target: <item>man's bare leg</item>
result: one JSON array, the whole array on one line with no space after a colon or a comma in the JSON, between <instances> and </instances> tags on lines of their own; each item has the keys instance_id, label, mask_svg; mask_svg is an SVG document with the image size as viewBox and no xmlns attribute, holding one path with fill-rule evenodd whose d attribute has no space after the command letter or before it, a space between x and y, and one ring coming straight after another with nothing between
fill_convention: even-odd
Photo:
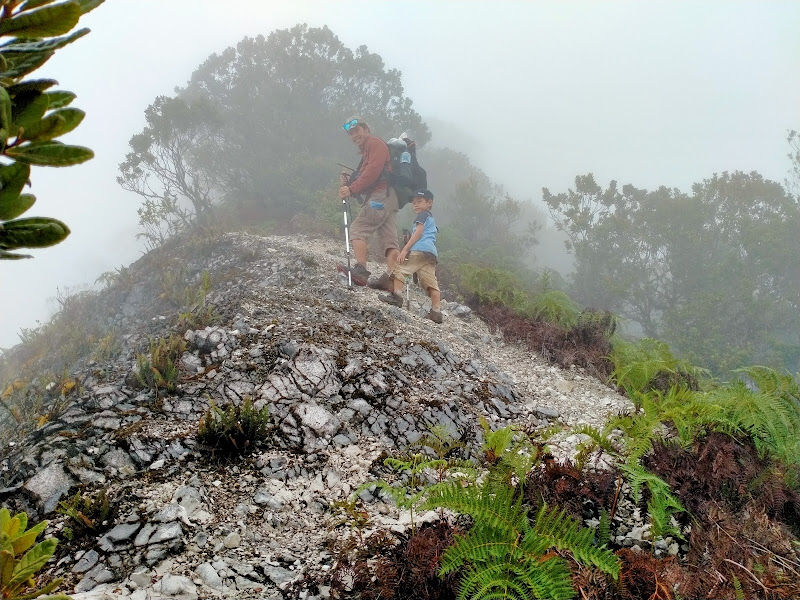
<instances>
[{"instance_id":1,"label":"man's bare leg","mask_svg":"<svg viewBox=\"0 0 800 600\"><path fill-rule=\"evenodd\" d=\"M399 253L398 249L388 249L386 252L386 273L391 274L396 266Z\"/></svg>"},{"instance_id":2,"label":"man's bare leg","mask_svg":"<svg viewBox=\"0 0 800 600\"><path fill-rule=\"evenodd\" d=\"M361 264L366 267L367 261L367 241L358 239L353 239L352 244L356 262Z\"/></svg>"}]
</instances>

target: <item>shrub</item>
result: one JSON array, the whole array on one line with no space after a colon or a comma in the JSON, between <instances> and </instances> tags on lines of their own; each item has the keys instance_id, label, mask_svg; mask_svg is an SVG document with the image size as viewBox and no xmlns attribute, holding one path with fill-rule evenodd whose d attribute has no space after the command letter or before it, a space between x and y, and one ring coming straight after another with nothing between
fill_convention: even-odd
<instances>
[{"instance_id":1,"label":"shrub","mask_svg":"<svg viewBox=\"0 0 800 600\"><path fill-rule=\"evenodd\" d=\"M159 389L163 389L172 394L177 388L179 371L177 363L186 348L186 342L182 337L174 335L167 338L160 338L157 342L150 340L150 354L137 354L137 379L142 386L152 388L157 394Z\"/></svg>"},{"instance_id":2,"label":"shrub","mask_svg":"<svg viewBox=\"0 0 800 600\"><path fill-rule=\"evenodd\" d=\"M49 522L43 521L29 529L27 527L28 521L26 512L21 512L12 517L7 508L0 508L0 598L11 600L24 600L36 598L43 600L70 600L69 596L61 594L44 596L54 590L60 585L61 579L54 580L38 590L33 576L53 557L57 543L56 539L50 537L36 544L36 539L44 530Z\"/></svg>"},{"instance_id":3,"label":"shrub","mask_svg":"<svg viewBox=\"0 0 800 600\"><path fill-rule=\"evenodd\" d=\"M101 531L108 522L111 511L106 489L102 488L95 496L84 495L80 490L70 499L60 502L57 512L68 517L72 524L68 538L69 539Z\"/></svg>"},{"instance_id":4,"label":"shrub","mask_svg":"<svg viewBox=\"0 0 800 600\"><path fill-rule=\"evenodd\" d=\"M25 76L42 66L57 50L88 33L88 29L81 29L69 34L83 15L101 4L103 0L75 0L53 4L49 1L23 2L16 0L0 0L0 63L3 67L0 91L0 155L11 162L0 162L0 259L22 259L30 256L9 252L21 248L41 248L58 244L70 234L69 228L60 220L44 217L18 218L32 207L36 200L34 195L21 192L30 179L31 166L62 167L81 163L94 157L89 148L66 145L55 139L76 129L83 119L84 111L68 106L76 96L71 91L46 91L58 82L52 79L22 80Z\"/></svg>"},{"instance_id":5,"label":"shrub","mask_svg":"<svg viewBox=\"0 0 800 600\"><path fill-rule=\"evenodd\" d=\"M246 454L254 450L255 446L266 438L269 430L269 413L267 407L257 410L248 396L239 406L232 403L222 407L217 407L213 402L199 422L198 433L198 441L212 449L212 453L224 457Z\"/></svg>"}]
</instances>

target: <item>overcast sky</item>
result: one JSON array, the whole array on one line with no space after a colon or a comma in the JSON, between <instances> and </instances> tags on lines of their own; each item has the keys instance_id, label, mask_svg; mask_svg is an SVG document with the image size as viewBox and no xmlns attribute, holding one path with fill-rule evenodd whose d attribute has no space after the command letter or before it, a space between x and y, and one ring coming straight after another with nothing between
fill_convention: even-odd
<instances>
[{"instance_id":1,"label":"overcast sky","mask_svg":"<svg viewBox=\"0 0 800 600\"><path fill-rule=\"evenodd\" d=\"M58 79L61 87L79 95L74 105L88 112L83 124L64 140L93 148L97 157L84 165L62 169L33 168L32 181L38 203L25 215L62 218L73 230L66 242L52 248L32 252L34 260L0 262L0 348L18 343L17 333L51 317L56 291L93 285L100 273L131 263L142 254L136 241L138 196L122 190L114 181L131 137L144 127L144 110L157 95L174 93L210 53L219 52L244 38L305 22L312 26L328 25L352 50L362 43L383 57L387 67L401 69L406 92L422 116L446 122L476 140L475 147L462 148L487 174L519 197L540 201L542 186L559 193L572 185L575 175L592 172L602 186L611 179L649 189L662 185L689 191L691 184L724 170L756 170L768 178L782 182L788 170L786 130L800 128L800 1L549 1L413 1L110 0L80 21L93 32L61 51L34 75ZM444 129L432 141L448 144Z\"/></svg>"}]
</instances>

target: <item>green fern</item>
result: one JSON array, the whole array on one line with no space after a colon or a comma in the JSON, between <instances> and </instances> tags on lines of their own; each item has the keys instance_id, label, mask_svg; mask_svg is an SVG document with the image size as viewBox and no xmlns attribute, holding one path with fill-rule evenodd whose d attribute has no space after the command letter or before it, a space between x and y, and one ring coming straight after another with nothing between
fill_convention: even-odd
<instances>
[{"instance_id":1,"label":"green fern","mask_svg":"<svg viewBox=\"0 0 800 600\"><path fill-rule=\"evenodd\" d=\"M601 547L607 546L611 538L611 524L610 513L603 508L600 513L599 522L596 528L596 543Z\"/></svg>"},{"instance_id":2,"label":"green fern","mask_svg":"<svg viewBox=\"0 0 800 600\"><path fill-rule=\"evenodd\" d=\"M627 474L635 503L640 503L642 486L646 485L650 493L650 497L647 507L651 523L651 532L654 538L667 535L672 535L684 540L681 531L672 525L672 517L686 511L678 499L672 493L668 483L656 475L648 471L638 463L629 462L619 465L620 470Z\"/></svg>"},{"instance_id":3,"label":"green fern","mask_svg":"<svg viewBox=\"0 0 800 600\"><path fill-rule=\"evenodd\" d=\"M488 478L492 480L505 482L511 484L513 480L524 483L526 476L542 456L539 447L533 445L528 437L518 427L508 426L493 431L485 418L481 416L479 421L484 433L484 442L482 446L486 460L490 464Z\"/></svg>"},{"instance_id":4,"label":"green fern","mask_svg":"<svg viewBox=\"0 0 800 600\"><path fill-rule=\"evenodd\" d=\"M740 428L748 433L760 454L771 456L783 462L787 466L789 471L797 472L800 467L800 408L800 388L796 380L766 367L757 366L737 371L748 376L757 387L757 391L749 390L744 382L740 382L720 393L710 395Z\"/></svg>"},{"instance_id":5,"label":"green fern","mask_svg":"<svg viewBox=\"0 0 800 600\"><path fill-rule=\"evenodd\" d=\"M553 548L569 551L577 562L587 565L593 565L617 578L619 574L619 562L615 555L607 550L593 546L594 531L590 529L583 529L561 509L548 510L543 506L539 511L532 527L529 521L528 510L523 506L521 496L512 488L506 485L491 485L464 487L448 484L435 489L424 504L426 508L446 508L472 517L474 525L466 535L458 537L456 542L443 555L440 576L457 570L462 574L457 598L480 600L494 598L572 598L576 594L571 585L570 571L567 561L559 556L546 554Z\"/></svg>"},{"instance_id":6,"label":"green fern","mask_svg":"<svg viewBox=\"0 0 800 600\"><path fill-rule=\"evenodd\" d=\"M686 361L676 359L672 354L667 344L661 341L649 338L640 339L632 343L615 337L611 358L615 366L610 377L617 385L625 390L627 395L636 403L639 393L648 392L650 385L658 375L662 374L675 376L686 375L696 378L706 375L707 371L692 365Z\"/></svg>"},{"instance_id":7,"label":"green fern","mask_svg":"<svg viewBox=\"0 0 800 600\"><path fill-rule=\"evenodd\" d=\"M533 317L549 323L561 325L566 328L574 327L578 322L580 312L580 308L564 292L550 289L535 297L530 308Z\"/></svg>"},{"instance_id":8,"label":"green fern","mask_svg":"<svg viewBox=\"0 0 800 600\"><path fill-rule=\"evenodd\" d=\"M473 461L455 458L450 456L465 445L454 439L444 427L434 426L425 434L408 448L420 448L422 452L408 453L395 457L389 457L384 460L384 464L407 479L407 485L400 481L390 483L382 479L370 481L359 486L352 495L357 496L364 490L378 489L388 494L399 508L409 510L412 531L415 527L414 516L417 507L431 491L448 482L456 481L460 484L476 481L479 470Z\"/></svg>"}]
</instances>

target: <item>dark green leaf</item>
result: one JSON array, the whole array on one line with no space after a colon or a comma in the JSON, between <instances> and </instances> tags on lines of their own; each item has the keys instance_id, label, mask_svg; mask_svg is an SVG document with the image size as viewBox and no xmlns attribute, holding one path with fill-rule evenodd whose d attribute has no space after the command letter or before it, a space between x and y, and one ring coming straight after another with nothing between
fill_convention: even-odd
<instances>
[{"instance_id":1,"label":"dark green leaf","mask_svg":"<svg viewBox=\"0 0 800 600\"><path fill-rule=\"evenodd\" d=\"M9 220L17 218L31 208L36 199L34 195L30 194L21 194L17 196L8 198L3 195L0 199L0 220Z\"/></svg>"},{"instance_id":2,"label":"dark green leaf","mask_svg":"<svg viewBox=\"0 0 800 600\"><path fill-rule=\"evenodd\" d=\"M58 83L56 80L50 79L39 79L37 80L31 80L22 82L8 87L7 90L10 96L14 97L16 95L24 92L37 91L42 92L47 89Z\"/></svg>"},{"instance_id":3,"label":"dark green leaf","mask_svg":"<svg viewBox=\"0 0 800 600\"><path fill-rule=\"evenodd\" d=\"M17 260L27 258L32 258L32 255L24 255L11 253L4 250L0 249L0 259L13 260Z\"/></svg>"},{"instance_id":4,"label":"dark green leaf","mask_svg":"<svg viewBox=\"0 0 800 600\"><path fill-rule=\"evenodd\" d=\"M57 0L28 0L23 3L20 7L19 11L31 10L35 8L49 4L51 4Z\"/></svg>"},{"instance_id":5,"label":"dark green leaf","mask_svg":"<svg viewBox=\"0 0 800 600\"><path fill-rule=\"evenodd\" d=\"M20 137L25 140L34 141L43 141L50 140L61 135L61 131L65 126L65 120L61 117L55 114L51 114L37 122L24 129Z\"/></svg>"},{"instance_id":6,"label":"dark green leaf","mask_svg":"<svg viewBox=\"0 0 800 600\"><path fill-rule=\"evenodd\" d=\"M77 96L73 93L68 91L56 90L57 91L47 92L46 94L49 100L49 108L52 109L62 108L70 104Z\"/></svg>"},{"instance_id":7,"label":"dark green leaf","mask_svg":"<svg viewBox=\"0 0 800 600\"><path fill-rule=\"evenodd\" d=\"M23 51L25 52L4 52L0 57L6 62L2 72L0 73L0 77L11 79L16 79L25 75L39 68L53 55L53 51L39 52Z\"/></svg>"},{"instance_id":8,"label":"dark green leaf","mask_svg":"<svg viewBox=\"0 0 800 600\"><path fill-rule=\"evenodd\" d=\"M0 231L0 249L11 250L23 247L38 248L52 246L64 240L70 233L69 228L62 222L56 219L40 217L33 217L14 220L3 223L3 227Z\"/></svg>"},{"instance_id":9,"label":"dark green leaf","mask_svg":"<svg viewBox=\"0 0 800 600\"><path fill-rule=\"evenodd\" d=\"M39 143L39 142L24 145L6 150L6 155L15 160L28 164L59 167L72 165L81 163L93 158L94 154L89 148L66 145L53 141Z\"/></svg>"},{"instance_id":10,"label":"dark green leaf","mask_svg":"<svg viewBox=\"0 0 800 600\"><path fill-rule=\"evenodd\" d=\"M52 113L53 116L58 116L64 119L65 123L58 135L63 135L73 130L81 123L85 116L85 112L83 110L75 108L66 108L57 110Z\"/></svg>"},{"instance_id":11,"label":"dark green leaf","mask_svg":"<svg viewBox=\"0 0 800 600\"><path fill-rule=\"evenodd\" d=\"M0 204L5 205L6 199L18 196L27 182L30 176L30 169L29 165L17 163L12 164L0 167ZM14 217L3 217L4 208L0 205L0 218L7 219Z\"/></svg>"},{"instance_id":12,"label":"dark green leaf","mask_svg":"<svg viewBox=\"0 0 800 600\"><path fill-rule=\"evenodd\" d=\"M25 38L35 38L56 36L68 33L78 22L82 13L81 5L77 2L68 2L47 7L31 12L23 12L11 18L0 21L0 35L12 35Z\"/></svg>"},{"instance_id":13,"label":"dark green leaf","mask_svg":"<svg viewBox=\"0 0 800 600\"><path fill-rule=\"evenodd\" d=\"M77 0L81 6L82 14L85 14L96 8L105 1L103 0Z\"/></svg>"},{"instance_id":14,"label":"dark green leaf","mask_svg":"<svg viewBox=\"0 0 800 600\"><path fill-rule=\"evenodd\" d=\"M12 40L4 44L0 45L0 53L7 56L17 53L36 53L44 51L50 51L58 49L88 34L90 30L87 28L82 28L74 32L67 36L43 40L17 39Z\"/></svg>"},{"instance_id":15,"label":"dark green leaf","mask_svg":"<svg viewBox=\"0 0 800 600\"><path fill-rule=\"evenodd\" d=\"M27 129L34 126L42 119L48 108L49 104L49 99L44 93L38 92L32 92L16 97L13 104L12 121L13 125L10 129L12 135L16 133L17 129L21 127Z\"/></svg>"},{"instance_id":16,"label":"dark green leaf","mask_svg":"<svg viewBox=\"0 0 800 600\"><path fill-rule=\"evenodd\" d=\"M77 127L83 119L85 115L84 111L74 108L65 108L50 113L45 118L25 129L22 136L23 139L33 141L43 141L50 140L65 134L71 131Z\"/></svg>"},{"instance_id":17,"label":"dark green leaf","mask_svg":"<svg viewBox=\"0 0 800 600\"><path fill-rule=\"evenodd\" d=\"M11 129L11 114L12 104L10 96L5 88L0 87L0 128L7 130L7 131Z\"/></svg>"}]
</instances>

